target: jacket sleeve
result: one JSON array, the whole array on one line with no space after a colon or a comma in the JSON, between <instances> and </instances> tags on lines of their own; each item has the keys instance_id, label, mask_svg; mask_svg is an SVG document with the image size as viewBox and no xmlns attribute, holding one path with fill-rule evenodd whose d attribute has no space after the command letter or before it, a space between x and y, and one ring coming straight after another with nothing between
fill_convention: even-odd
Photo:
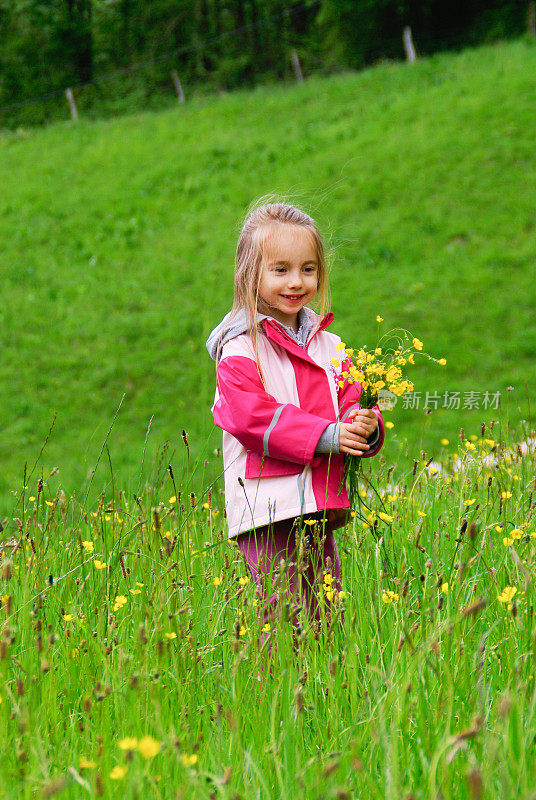
<instances>
[{"instance_id":1,"label":"jacket sleeve","mask_svg":"<svg viewBox=\"0 0 536 800\"><path fill-rule=\"evenodd\" d=\"M361 392L361 387L359 383L351 383L345 378L343 386L339 388L339 413L340 421L347 421L350 412L354 409L359 407L359 399ZM382 415L377 405L372 409L378 418L378 427L368 439L371 449L365 453L362 457L370 457L377 454L384 442L384 428ZM352 361L348 358L341 364L341 372L348 371Z\"/></svg>"},{"instance_id":2,"label":"jacket sleeve","mask_svg":"<svg viewBox=\"0 0 536 800\"><path fill-rule=\"evenodd\" d=\"M303 410L291 403L281 403L265 391L255 361L248 357L232 355L222 360L217 367L217 395L213 410L215 424L235 437L247 449L274 458L301 464L310 463L315 455L316 446L323 432L332 420L322 418Z\"/></svg>"}]
</instances>

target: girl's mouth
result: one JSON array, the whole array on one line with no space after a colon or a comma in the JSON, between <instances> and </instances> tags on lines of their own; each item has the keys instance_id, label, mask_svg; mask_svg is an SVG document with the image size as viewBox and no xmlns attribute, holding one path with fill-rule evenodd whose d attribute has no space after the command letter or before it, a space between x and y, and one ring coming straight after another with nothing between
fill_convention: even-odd
<instances>
[{"instance_id":1,"label":"girl's mouth","mask_svg":"<svg viewBox=\"0 0 536 800\"><path fill-rule=\"evenodd\" d=\"M299 302L305 296L303 295L290 296L288 295L282 295L284 299L290 302Z\"/></svg>"}]
</instances>

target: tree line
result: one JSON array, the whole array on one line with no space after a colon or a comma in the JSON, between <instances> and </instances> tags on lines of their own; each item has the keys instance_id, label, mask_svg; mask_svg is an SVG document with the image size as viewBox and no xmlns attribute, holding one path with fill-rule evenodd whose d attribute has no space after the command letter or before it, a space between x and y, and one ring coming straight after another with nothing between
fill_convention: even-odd
<instances>
[{"instance_id":1,"label":"tree line","mask_svg":"<svg viewBox=\"0 0 536 800\"><path fill-rule=\"evenodd\" d=\"M184 84L227 90L269 80L285 79L291 74L290 51L296 49L305 72L362 67L381 59L403 57L401 31L408 24L413 29L417 48L421 54L518 35L526 29L528 0L409 0L150 0L0 0L0 123L40 122L65 111L65 100L60 93L68 86L92 85L92 91L77 90L89 110L150 104L151 98L171 91L170 69L176 69ZM26 103L35 97L43 97L42 103Z\"/></svg>"}]
</instances>

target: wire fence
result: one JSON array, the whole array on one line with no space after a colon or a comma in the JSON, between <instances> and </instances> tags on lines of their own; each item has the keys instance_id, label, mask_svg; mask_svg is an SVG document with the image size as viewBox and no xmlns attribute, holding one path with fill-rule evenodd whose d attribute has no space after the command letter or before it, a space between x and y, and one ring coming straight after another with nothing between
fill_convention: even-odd
<instances>
[{"instance_id":1,"label":"wire fence","mask_svg":"<svg viewBox=\"0 0 536 800\"><path fill-rule=\"evenodd\" d=\"M43 124L68 119L109 117L139 111L162 109L178 101L183 103L193 96L220 94L239 86L245 87L276 80L301 80L305 77L338 73L350 69L348 64L302 47L298 50L289 47L284 63L271 64L254 74L240 76L239 81L228 73L228 66L221 66L202 77L189 75L186 82L177 69L180 60L193 54L204 55L214 46L256 30L261 33L264 28L301 12L316 9L322 0L311 0L306 3L206 39L198 43L172 49L153 58L141 60L95 77L91 80L56 89L17 101L0 107L0 127ZM479 42L470 40L466 33L440 29L420 36L407 27L398 36L378 37L370 43L367 60L373 63L388 59L412 61L440 50L456 50ZM527 26L529 36L536 41L534 15L530 15L530 5Z\"/></svg>"}]
</instances>

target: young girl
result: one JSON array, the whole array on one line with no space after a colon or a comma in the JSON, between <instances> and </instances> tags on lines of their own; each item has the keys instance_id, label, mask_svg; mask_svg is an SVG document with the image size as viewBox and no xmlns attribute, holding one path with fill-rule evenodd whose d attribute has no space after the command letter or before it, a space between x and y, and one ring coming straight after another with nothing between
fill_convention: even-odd
<instances>
[{"instance_id":1,"label":"young girl","mask_svg":"<svg viewBox=\"0 0 536 800\"><path fill-rule=\"evenodd\" d=\"M261 595L265 598L265 629L273 628L275 597L270 581L284 558L293 603L304 602L309 619L320 616L317 597L323 583L339 590L340 563L333 531L347 522L349 503L344 483L343 453L366 457L376 454L383 443L383 426L379 409L359 409L360 387L342 378L349 364L333 365L341 361L340 338L328 330L334 314L324 314L328 280L322 239L313 218L289 204L275 203L257 207L246 219L239 238L236 256L233 309L207 339L207 349L217 364L217 387L213 413L216 425L223 429L223 454L225 473L225 502L229 536L235 539ZM319 295L321 316L307 306ZM320 536L306 535L316 529Z\"/></svg>"}]
</instances>

